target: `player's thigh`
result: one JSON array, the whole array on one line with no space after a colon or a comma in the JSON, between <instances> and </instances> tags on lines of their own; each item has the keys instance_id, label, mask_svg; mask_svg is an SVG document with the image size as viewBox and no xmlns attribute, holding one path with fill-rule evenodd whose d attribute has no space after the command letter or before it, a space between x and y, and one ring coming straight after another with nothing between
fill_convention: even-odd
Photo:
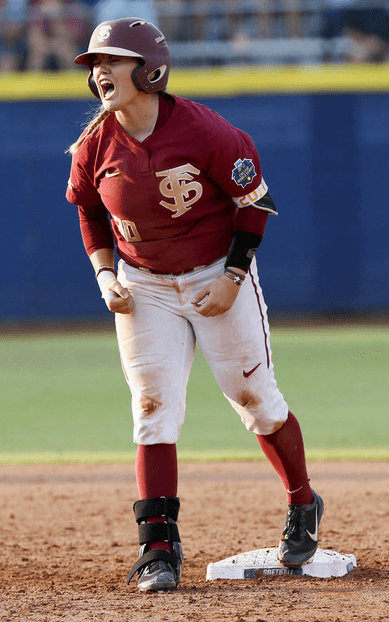
<instances>
[{"instance_id":1,"label":"player's thigh","mask_svg":"<svg viewBox=\"0 0 389 622\"><path fill-rule=\"evenodd\" d=\"M131 404L134 423L134 442L142 444L174 443L178 440L185 414L186 389L195 350L195 342L192 327L188 321L155 304L152 299L138 294L135 298L133 313L124 315L116 313L116 326L118 342L123 371L131 392Z\"/></svg>"},{"instance_id":2,"label":"player's thigh","mask_svg":"<svg viewBox=\"0 0 389 622\"><path fill-rule=\"evenodd\" d=\"M267 318L267 309L259 286L247 276L232 307L226 312L220 315L208 318L199 315L193 319L193 325L198 343L219 381L224 385L223 377L226 373L228 379L232 376L241 375L248 378L259 376L259 371L250 373L253 368L258 368L268 369L272 368L272 361L269 330Z\"/></svg>"},{"instance_id":3,"label":"player's thigh","mask_svg":"<svg viewBox=\"0 0 389 622\"><path fill-rule=\"evenodd\" d=\"M286 420L288 408L275 380L270 341L270 334L267 316L267 309L256 274L251 270L242 286L232 308L224 314L211 318L202 318L194 324L197 341L222 391L239 414L247 428L261 434L271 433Z\"/></svg>"},{"instance_id":4,"label":"player's thigh","mask_svg":"<svg viewBox=\"0 0 389 622\"><path fill-rule=\"evenodd\" d=\"M116 314L116 329L121 361L126 378L132 391L144 393L161 401L166 399L166 394L171 396L175 391L181 393L180 387L186 383L194 351L194 338L192 328L187 320L157 306L149 299L136 296L133 311L129 314Z\"/></svg>"}]
</instances>

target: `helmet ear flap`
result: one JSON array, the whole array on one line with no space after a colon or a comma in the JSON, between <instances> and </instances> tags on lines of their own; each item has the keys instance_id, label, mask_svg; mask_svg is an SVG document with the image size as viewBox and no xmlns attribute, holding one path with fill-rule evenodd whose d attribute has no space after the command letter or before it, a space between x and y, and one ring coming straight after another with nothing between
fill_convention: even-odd
<instances>
[{"instance_id":1,"label":"helmet ear flap","mask_svg":"<svg viewBox=\"0 0 389 622\"><path fill-rule=\"evenodd\" d=\"M138 62L138 64L133 70L131 75L133 83L137 90L141 91L145 91L144 90L140 85L137 76L138 72L141 71L144 65L144 62Z\"/></svg>"},{"instance_id":2,"label":"helmet ear flap","mask_svg":"<svg viewBox=\"0 0 389 622\"><path fill-rule=\"evenodd\" d=\"M93 77L92 71L91 71L87 79L87 83L94 96L98 98L100 101L100 96L99 94L97 85Z\"/></svg>"},{"instance_id":3,"label":"helmet ear flap","mask_svg":"<svg viewBox=\"0 0 389 622\"><path fill-rule=\"evenodd\" d=\"M134 68L134 69L131 75L133 83L138 90L147 93L156 93L159 89L155 86L158 82L165 74L169 70L166 64L162 65L155 70L151 72L147 77L144 70L142 74L139 73L140 72L145 69L145 63L143 59L138 59L138 66ZM138 80L138 73L140 75Z\"/></svg>"}]
</instances>

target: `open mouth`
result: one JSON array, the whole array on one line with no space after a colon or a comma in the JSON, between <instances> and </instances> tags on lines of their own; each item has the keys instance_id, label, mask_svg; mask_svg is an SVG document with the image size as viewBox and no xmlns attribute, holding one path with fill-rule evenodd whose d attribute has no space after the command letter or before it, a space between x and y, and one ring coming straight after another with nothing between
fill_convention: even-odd
<instances>
[{"instance_id":1,"label":"open mouth","mask_svg":"<svg viewBox=\"0 0 389 622\"><path fill-rule=\"evenodd\" d=\"M109 99L112 95L115 89L114 85L108 80L104 79L100 81L100 87L102 91L103 99Z\"/></svg>"}]
</instances>

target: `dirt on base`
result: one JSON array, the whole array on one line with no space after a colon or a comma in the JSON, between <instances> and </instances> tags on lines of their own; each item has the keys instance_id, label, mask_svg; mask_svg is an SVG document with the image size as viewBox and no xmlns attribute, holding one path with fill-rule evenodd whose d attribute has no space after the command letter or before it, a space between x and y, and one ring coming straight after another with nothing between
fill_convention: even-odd
<instances>
[{"instance_id":1,"label":"dirt on base","mask_svg":"<svg viewBox=\"0 0 389 622\"><path fill-rule=\"evenodd\" d=\"M181 504L179 527L185 555L182 580L178 589L172 593L140 594L135 581L126 586L126 575L138 555L137 531L131 506L138 499L133 464L0 466L0 620L9 622L97 621L111 622L132 621L172 622L222 620L238 622L329 622L389 620L389 462L311 463L309 469L311 484L324 498L325 510L321 525L319 547L356 555L358 567L342 578L323 579L289 576L261 576L255 579L235 581L220 580L206 581L207 564L241 552L276 546L284 526L286 505L282 486L269 464L262 462L236 463L180 463L179 493Z\"/></svg>"}]
</instances>

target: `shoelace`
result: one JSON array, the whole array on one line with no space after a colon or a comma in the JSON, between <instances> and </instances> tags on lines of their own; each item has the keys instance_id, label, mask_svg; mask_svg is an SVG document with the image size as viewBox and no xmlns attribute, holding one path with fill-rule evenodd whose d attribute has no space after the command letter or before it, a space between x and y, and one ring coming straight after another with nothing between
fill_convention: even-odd
<instances>
[{"instance_id":1,"label":"shoelace","mask_svg":"<svg viewBox=\"0 0 389 622\"><path fill-rule=\"evenodd\" d=\"M304 534L305 520L305 509L301 508L301 506L291 505L288 510L286 526L283 535L287 536L290 539L295 539L294 536L300 536Z\"/></svg>"},{"instance_id":2,"label":"shoelace","mask_svg":"<svg viewBox=\"0 0 389 622\"><path fill-rule=\"evenodd\" d=\"M164 562L158 561L154 561L156 562L152 562L147 566L145 567L144 574L147 576L159 571L169 571L173 573L174 576L174 571L170 565Z\"/></svg>"}]
</instances>

